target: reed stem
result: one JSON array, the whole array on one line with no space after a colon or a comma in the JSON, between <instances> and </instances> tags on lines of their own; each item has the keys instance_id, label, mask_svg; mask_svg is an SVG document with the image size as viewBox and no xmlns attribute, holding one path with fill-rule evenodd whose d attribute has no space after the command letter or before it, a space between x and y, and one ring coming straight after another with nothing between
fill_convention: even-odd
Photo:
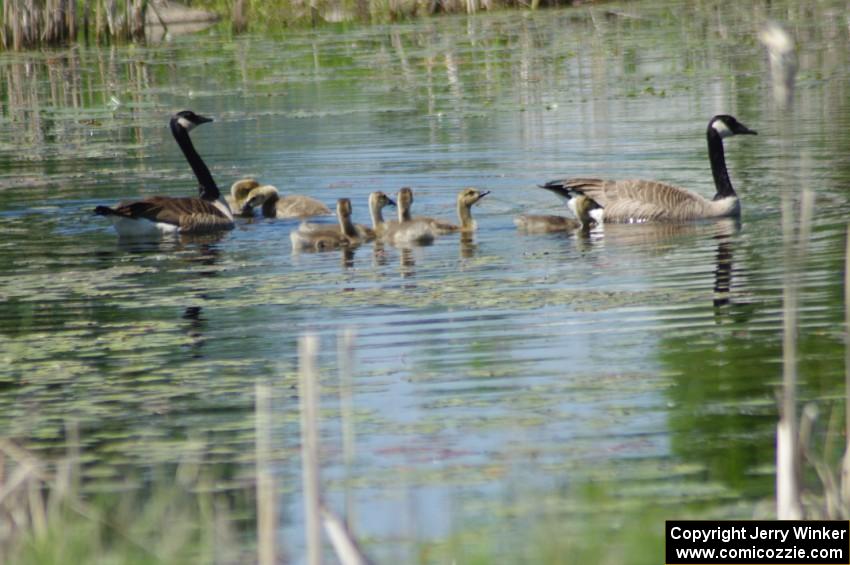
<instances>
[{"instance_id":1,"label":"reed stem","mask_svg":"<svg viewBox=\"0 0 850 565\"><path fill-rule=\"evenodd\" d=\"M276 559L277 505L274 479L270 467L271 438L270 393L268 385L257 383L255 387L255 414L257 502L258 564L263 565L275 565Z\"/></svg>"},{"instance_id":2,"label":"reed stem","mask_svg":"<svg viewBox=\"0 0 850 565\"><path fill-rule=\"evenodd\" d=\"M305 335L299 341L299 370L302 458L302 476L305 510L305 531L307 550L307 565L321 565L321 527L318 444L318 429L319 423L318 406L318 374L316 370L316 357L318 349L318 338L314 335Z\"/></svg>"}]
</instances>

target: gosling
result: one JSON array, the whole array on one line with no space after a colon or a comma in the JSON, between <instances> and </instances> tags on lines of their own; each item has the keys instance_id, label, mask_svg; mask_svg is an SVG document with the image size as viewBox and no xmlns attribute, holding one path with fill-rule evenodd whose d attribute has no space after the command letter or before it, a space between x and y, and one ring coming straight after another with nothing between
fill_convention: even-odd
<instances>
[{"instance_id":1,"label":"gosling","mask_svg":"<svg viewBox=\"0 0 850 565\"><path fill-rule=\"evenodd\" d=\"M277 188L271 185L254 186L247 197L243 209L250 208L252 214L254 208L261 208L263 217L280 219L295 218L304 218L331 214L330 210L325 204L314 198L302 195L287 195L281 196Z\"/></svg>"},{"instance_id":2,"label":"gosling","mask_svg":"<svg viewBox=\"0 0 850 565\"><path fill-rule=\"evenodd\" d=\"M412 190L408 187L404 187L397 193L397 200L398 220L385 223L382 235L384 240L397 246L416 245L427 245L433 242L435 236L435 232L430 222L419 218L412 218L410 210L413 200Z\"/></svg>"},{"instance_id":3,"label":"gosling","mask_svg":"<svg viewBox=\"0 0 850 565\"><path fill-rule=\"evenodd\" d=\"M472 217L471 211L471 207L479 201L485 196L491 192L487 191L480 191L474 188L465 188L458 193L457 200L457 211L459 224L455 224L437 219L425 217L418 217L417 220L428 222L437 234L443 234L459 232L474 232L477 228L477 224Z\"/></svg>"},{"instance_id":4,"label":"gosling","mask_svg":"<svg viewBox=\"0 0 850 565\"><path fill-rule=\"evenodd\" d=\"M380 191L370 193L368 201L372 226L370 227L360 224L354 224L360 237L368 241L375 239L383 234L386 229L386 224L383 217L383 208L387 206L396 206L396 203L384 193Z\"/></svg>"},{"instance_id":5,"label":"gosling","mask_svg":"<svg viewBox=\"0 0 850 565\"><path fill-rule=\"evenodd\" d=\"M567 217L551 215L519 215L514 218L514 223L519 230L529 233L572 232L578 230L586 231L596 224L591 212L601 207L591 199L583 195L574 197L575 209L578 220Z\"/></svg>"},{"instance_id":6,"label":"gosling","mask_svg":"<svg viewBox=\"0 0 850 565\"><path fill-rule=\"evenodd\" d=\"M248 207L247 203L249 199L249 195L260 186L256 180L251 178L247 178L236 181L232 185L230 191L230 195L225 198L234 215L245 217L252 217L254 213L253 207Z\"/></svg>"},{"instance_id":7,"label":"gosling","mask_svg":"<svg viewBox=\"0 0 850 565\"><path fill-rule=\"evenodd\" d=\"M350 200L346 198L342 198L337 201L336 211L338 222L338 226L305 223L290 233L291 242L294 250L322 251L346 247L354 247L360 244L364 239L360 235L351 220L352 208Z\"/></svg>"}]
</instances>

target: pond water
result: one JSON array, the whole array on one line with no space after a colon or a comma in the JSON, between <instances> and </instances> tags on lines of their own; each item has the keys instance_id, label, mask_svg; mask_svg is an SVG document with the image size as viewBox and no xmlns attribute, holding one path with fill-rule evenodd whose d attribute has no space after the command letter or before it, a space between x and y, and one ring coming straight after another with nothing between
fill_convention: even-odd
<instances>
[{"instance_id":1,"label":"pond water","mask_svg":"<svg viewBox=\"0 0 850 565\"><path fill-rule=\"evenodd\" d=\"M652 505L747 518L772 492L777 383L781 380L782 268L780 197L813 188L818 206L801 294L801 398L841 410L844 231L850 203L850 49L844 2L685 2L670 0L523 13L510 12L367 27L330 28L233 39L219 29L149 47L85 48L0 56L0 266L0 433L47 455L62 448L69 419L78 422L88 491L134 488L156 467L202 457L221 489L244 488L253 474L255 382L271 384L275 473L280 487L281 541L296 562L303 546L296 370L298 338L309 332L320 338L323 485L329 504L341 512L344 492L367 551L382 562L426 560L418 547L472 532L509 545L516 530L554 508L564 520ZM121 242L107 221L90 213L94 206L143 196L195 194L194 179L166 126L170 113L187 107L216 119L191 135L222 188L245 175L331 203L341 196L353 198L356 221L367 223L366 194L412 186L416 213L452 218L457 190L469 185L492 191L473 211L480 227L472 238L442 237L431 246L408 250L366 245L352 253L292 254L288 235L296 222L240 219L235 230L219 237L143 243ZM743 220L676 225L607 225L586 237L517 234L511 218L521 212L566 213L561 204L535 184L563 176L658 179L713 195L704 131L710 116L730 112L760 135L726 140L727 163L743 203ZM800 68L794 105L784 111L772 102L768 58L755 33L767 17L785 22L798 41ZM356 364L350 389L356 447L353 461L344 465L337 357L338 339L354 331ZM612 496L609 507L556 506L590 480Z\"/></svg>"}]
</instances>

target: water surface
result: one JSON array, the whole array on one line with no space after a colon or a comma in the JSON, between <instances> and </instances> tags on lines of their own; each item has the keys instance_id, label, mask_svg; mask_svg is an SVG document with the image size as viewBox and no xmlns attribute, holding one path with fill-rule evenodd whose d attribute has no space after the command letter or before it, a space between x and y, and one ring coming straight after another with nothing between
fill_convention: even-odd
<instances>
[{"instance_id":1,"label":"water surface","mask_svg":"<svg viewBox=\"0 0 850 565\"><path fill-rule=\"evenodd\" d=\"M482 531L506 543L533 518L553 512L565 521L649 505L747 518L773 488L775 392L781 373L781 196L813 188L819 205L803 283L801 321L801 396L831 411L842 384L842 262L850 171L848 31L843 2L736 4L671 0L530 13L510 12L371 27L289 31L277 37L228 37L219 30L150 47L86 48L1 56L0 155L0 432L48 455L63 445L68 419L79 422L89 491L131 488L151 469L202 453L222 489L245 487L253 472L255 381L273 384L275 467L281 490L282 538L294 557L302 546L296 357L298 337L309 331L321 339L323 472L327 498L341 512L344 492L352 494L356 529L371 554L388 561L424 560L419 545ZM104 219L90 215L95 205L155 194L192 195L195 180L166 128L169 114L186 107L216 119L191 133L222 188L245 175L331 203L341 196L354 199L356 221L367 222L366 194L413 186L417 213L451 218L457 190L470 185L493 191L473 210L480 228L473 238L442 237L432 246L408 250L366 245L352 253L292 254L288 237L293 221L239 220L235 231L216 237L145 243L119 241ZM710 116L730 112L760 135L726 140L727 160L745 209L741 220L678 225L608 225L585 237L517 234L511 216L524 212L566 213L537 183L561 176L650 177L713 194L703 131ZM768 60L754 33L768 16L787 23L799 42L800 69L794 106L782 111L771 102ZM338 337L347 329L355 331L357 364L352 389L357 454L349 469L343 464L336 355ZM606 509L558 505L589 480L604 487L616 500Z\"/></svg>"}]
</instances>

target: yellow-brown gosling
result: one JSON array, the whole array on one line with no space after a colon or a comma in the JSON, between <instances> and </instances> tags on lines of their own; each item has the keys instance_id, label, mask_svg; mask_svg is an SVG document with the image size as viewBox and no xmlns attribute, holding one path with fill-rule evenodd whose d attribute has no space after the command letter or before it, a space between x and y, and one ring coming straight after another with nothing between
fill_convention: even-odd
<instances>
[{"instance_id":1,"label":"yellow-brown gosling","mask_svg":"<svg viewBox=\"0 0 850 565\"><path fill-rule=\"evenodd\" d=\"M338 222L338 226L303 223L298 229L291 232L290 237L293 249L320 251L355 246L363 241L351 220L352 209L350 199L342 198L337 201L336 209Z\"/></svg>"},{"instance_id":2,"label":"yellow-brown gosling","mask_svg":"<svg viewBox=\"0 0 850 565\"><path fill-rule=\"evenodd\" d=\"M292 194L286 195L280 195L279 191L272 185L264 185L254 190L263 196L262 211L264 217L283 219L292 218L302 218L332 214L331 210L322 202L309 196Z\"/></svg>"},{"instance_id":3,"label":"yellow-brown gosling","mask_svg":"<svg viewBox=\"0 0 850 565\"><path fill-rule=\"evenodd\" d=\"M109 217L120 237L157 237L169 234L190 234L207 233L233 229L234 225L232 212L220 192L208 168L193 146L188 132L198 126L213 119L198 115L190 110L184 110L172 116L170 123L172 133L199 182L199 197L180 197L156 196L137 201L122 203L114 207L96 206L94 214Z\"/></svg>"},{"instance_id":4,"label":"yellow-brown gosling","mask_svg":"<svg viewBox=\"0 0 850 565\"><path fill-rule=\"evenodd\" d=\"M575 212L573 200L578 195L584 195L592 199L600 208L591 212L596 221L616 222L679 221L707 218L738 217L740 213L740 202L730 180L726 166L723 142L724 138L743 134L756 135L755 131L749 129L730 115L716 115L709 121L706 132L709 158L716 191L714 197L710 199L686 189L660 182L643 180L607 180L591 178L579 178L551 181L540 187L552 192L567 202L568 206Z\"/></svg>"},{"instance_id":5,"label":"yellow-brown gosling","mask_svg":"<svg viewBox=\"0 0 850 565\"><path fill-rule=\"evenodd\" d=\"M411 217L410 209L413 201L412 190L408 187L403 187L397 194L398 221L385 222L382 238L387 241L397 246L412 245L426 245L432 243L435 237L435 231L429 221Z\"/></svg>"},{"instance_id":6,"label":"yellow-brown gosling","mask_svg":"<svg viewBox=\"0 0 850 565\"><path fill-rule=\"evenodd\" d=\"M235 215L246 217L252 217L254 213L253 207L246 207L250 193L261 185L253 178L245 178L234 182L231 186L230 195L226 197L229 206Z\"/></svg>"},{"instance_id":7,"label":"yellow-brown gosling","mask_svg":"<svg viewBox=\"0 0 850 565\"><path fill-rule=\"evenodd\" d=\"M371 220L372 224L371 228L357 223L355 226L361 237L370 240L382 235L386 228L386 225L383 216L383 208L387 206L396 206L396 203L383 192L379 191L370 193L368 202Z\"/></svg>"},{"instance_id":8,"label":"yellow-brown gosling","mask_svg":"<svg viewBox=\"0 0 850 565\"><path fill-rule=\"evenodd\" d=\"M474 188L465 188L458 193L457 200L457 211L459 224L455 224L437 219L425 217L418 217L419 220L429 222L435 231L439 234L459 232L471 232L477 230L477 225L471 214L471 207L489 193L489 191L480 191Z\"/></svg>"},{"instance_id":9,"label":"yellow-brown gosling","mask_svg":"<svg viewBox=\"0 0 850 565\"><path fill-rule=\"evenodd\" d=\"M520 230L531 233L565 232L580 229L588 230L597 222L592 218L591 211L600 208L595 202L586 196L580 195L574 199L575 209L579 220L567 217L551 215L519 215L514 218L514 223Z\"/></svg>"}]
</instances>

